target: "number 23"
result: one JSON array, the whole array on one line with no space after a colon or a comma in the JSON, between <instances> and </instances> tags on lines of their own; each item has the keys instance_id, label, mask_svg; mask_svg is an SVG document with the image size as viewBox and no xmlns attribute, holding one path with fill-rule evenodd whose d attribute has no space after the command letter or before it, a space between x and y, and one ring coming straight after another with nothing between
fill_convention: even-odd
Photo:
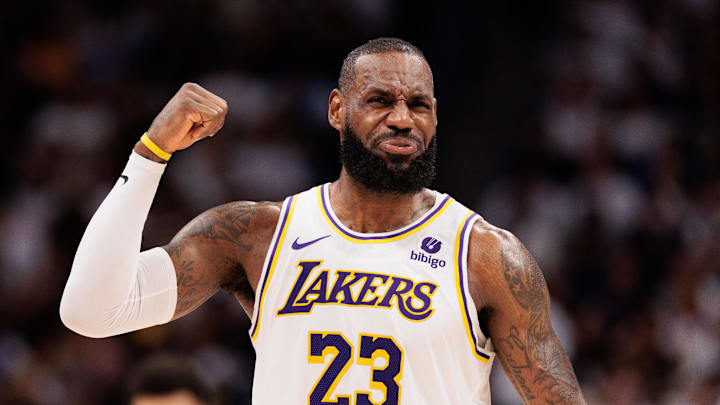
<instances>
[{"instance_id":1,"label":"number 23","mask_svg":"<svg viewBox=\"0 0 720 405\"><path fill-rule=\"evenodd\" d=\"M324 364L324 359L327 354L333 354L334 357L314 386L309 396L309 405L350 405L351 395L337 395L334 400L330 399L335 388L350 366L353 355L353 348L350 342L340 333L325 332L310 332L308 362ZM376 358L381 357L385 358L387 365L384 369L373 368L370 388L381 390L385 395L384 401L376 404L370 400L370 391L355 391L355 405L395 405L399 403L401 389L398 382L402 376L402 366L403 352L391 337L361 334L357 363L361 365L367 365L372 367Z\"/></svg>"}]
</instances>

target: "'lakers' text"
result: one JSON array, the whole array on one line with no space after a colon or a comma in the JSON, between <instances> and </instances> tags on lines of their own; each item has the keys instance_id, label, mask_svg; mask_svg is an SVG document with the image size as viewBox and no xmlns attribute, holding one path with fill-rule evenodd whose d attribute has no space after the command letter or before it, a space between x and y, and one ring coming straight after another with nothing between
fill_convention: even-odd
<instances>
[{"instance_id":1,"label":"'lakers' text","mask_svg":"<svg viewBox=\"0 0 720 405\"><path fill-rule=\"evenodd\" d=\"M416 282L411 279L385 274L347 270L336 270L334 280L331 280L331 270L321 268L319 272L313 270L320 266L321 261L300 261L298 264L299 274L283 307L278 311L276 315L284 315L310 313L315 305L339 305L373 307L390 309L396 307L400 314L407 319L414 321L421 321L430 317L434 311L432 307L432 297L438 288L436 284L429 282ZM312 277L312 273L318 273Z\"/></svg>"}]
</instances>

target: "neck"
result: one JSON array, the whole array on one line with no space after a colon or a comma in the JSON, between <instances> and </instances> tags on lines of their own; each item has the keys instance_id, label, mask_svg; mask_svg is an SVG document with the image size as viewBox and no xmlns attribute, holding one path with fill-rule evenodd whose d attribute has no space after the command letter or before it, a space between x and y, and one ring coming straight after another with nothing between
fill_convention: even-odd
<instances>
[{"instance_id":1,"label":"neck","mask_svg":"<svg viewBox=\"0 0 720 405\"><path fill-rule=\"evenodd\" d=\"M330 185L329 201L334 212L342 223L353 231L365 233L375 233L392 231L403 227L409 224L431 209L435 202L435 194L427 189L411 194L386 193L371 191L351 177L343 167L339 179Z\"/></svg>"}]
</instances>

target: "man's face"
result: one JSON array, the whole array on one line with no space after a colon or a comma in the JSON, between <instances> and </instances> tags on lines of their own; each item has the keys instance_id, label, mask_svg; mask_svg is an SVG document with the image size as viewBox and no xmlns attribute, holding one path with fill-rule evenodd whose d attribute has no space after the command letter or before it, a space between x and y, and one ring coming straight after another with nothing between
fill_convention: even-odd
<instances>
[{"instance_id":1,"label":"man's face","mask_svg":"<svg viewBox=\"0 0 720 405\"><path fill-rule=\"evenodd\" d=\"M437 123L436 116L436 101L433 96L432 76L429 68L422 58L404 53L366 54L358 58L354 67L355 81L352 87L346 91L345 98L347 119L354 132L366 147L385 160L394 168L404 168L426 149L435 133Z\"/></svg>"},{"instance_id":2,"label":"man's face","mask_svg":"<svg viewBox=\"0 0 720 405\"><path fill-rule=\"evenodd\" d=\"M344 115L342 125L337 126L341 133L341 159L349 174L371 189L401 193L416 192L427 186L434 176L436 113L436 101L433 96L432 76L429 68L422 58L404 53L369 54L359 57L355 66L355 81L350 89L346 89L343 95Z\"/></svg>"}]
</instances>

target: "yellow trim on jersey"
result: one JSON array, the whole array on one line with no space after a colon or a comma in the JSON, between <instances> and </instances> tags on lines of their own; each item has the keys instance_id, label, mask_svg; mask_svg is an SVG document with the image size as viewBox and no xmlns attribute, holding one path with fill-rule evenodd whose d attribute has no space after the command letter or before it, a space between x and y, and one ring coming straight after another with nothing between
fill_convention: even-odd
<instances>
[{"instance_id":1,"label":"yellow trim on jersey","mask_svg":"<svg viewBox=\"0 0 720 405\"><path fill-rule=\"evenodd\" d=\"M258 312L256 320L254 332L250 338L254 341L257 337L260 326L262 311L262 306L264 303L264 297L272 278L274 270L284 242L285 235L292 218L295 205L297 198L293 197L288 208L288 214L282 229L280 231L280 235L276 245L276 249L270 263L267 278L263 284L258 307ZM282 212L279 220L282 221Z\"/></svg>"},{"instance_id":2,"label":"yellow trim on jersey","mask_svg":"<svg viewBox=\"0 0 720 405\"><path fill-rule=\"evenodd\" d=\"M451 204L455 200L452 198L447 198L440 209L430 217L424 219L422 224L412 229L397 235L393 237L373 239L361 239L347 234L336 226L326 212L323 200L322 189L323 185L317 187L318 193L318 200L319 208L328 225L339 235L349 241L357 243L366 244L385 243L400 240L412 235L426 227L441 215ZM329 194L328 197L328 208L331 209L329 206ZM440 194L435 198L441 198Z\"/></svg>"},{"instance_id":3,"label":"yellow trim on jersey","mask_svg":"<svg viewBox=\"0 0 720 405\"><path fill-rule=\"evenodd\" d=\"M465 303L463 297L464 293L462 290L460 282L460 273L458 265L462 259L460 256L460 247L463 240L463 229L466 222L475 212L471 212L464 217L460 224L457 235L455 247L454 261L455 265L455 275L459 307L461 312L460 315L463 320L463 323L465 327L467 337L472 348L472 352L476 358L484 363L488 363L488 359L483 357L478 354L477 346L472 336L471 331L472 326L465 313Z\"/></svg>"}]
</instances>

